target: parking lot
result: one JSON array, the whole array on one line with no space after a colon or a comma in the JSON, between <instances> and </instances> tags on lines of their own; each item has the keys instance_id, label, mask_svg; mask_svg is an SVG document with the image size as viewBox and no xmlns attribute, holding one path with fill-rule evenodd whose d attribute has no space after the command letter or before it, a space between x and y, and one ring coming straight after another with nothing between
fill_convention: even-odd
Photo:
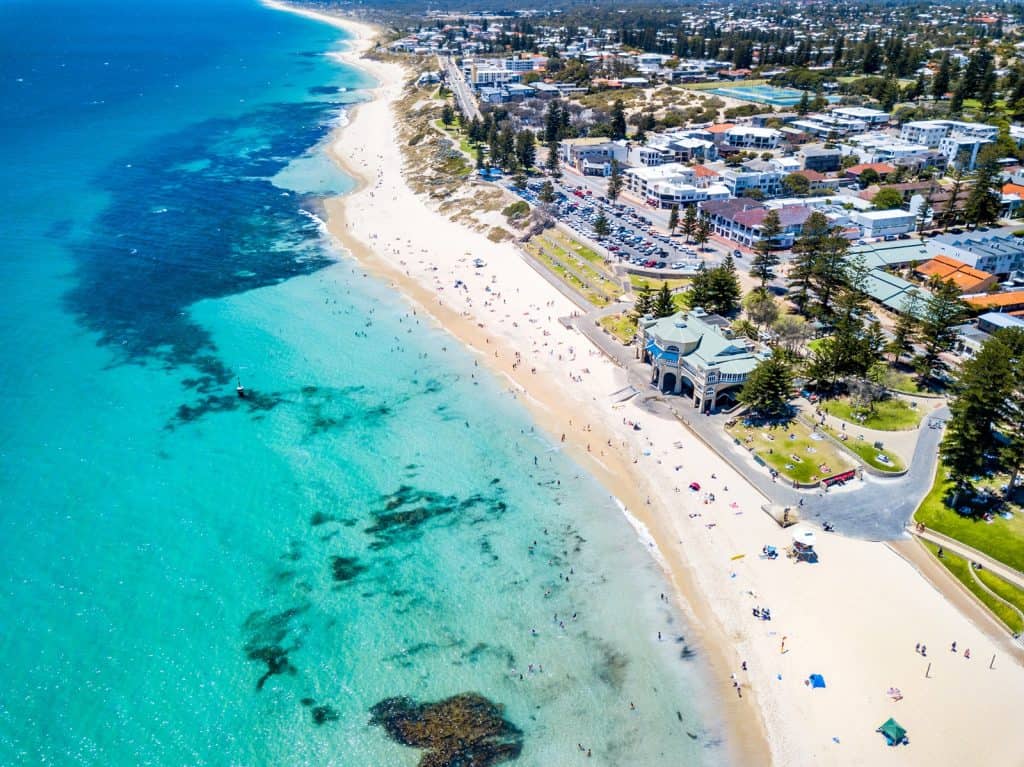
<instances>
[{"instance_id":1,"label":"parking lot","mask_svg":"<svg viewBox=\"0 0 1024 767\"><path fill-rule=\"evenodd\" d=\"M586 187L558 184L556 188L556 198L550 210L563 224L579 234L597 242L606 250L609 258L636 267L693 273L702 261L708 262L708 253L699 256L696 246L685 243L682 237L669 235L655 229L651 218L632 206L622 202L613 203ZM539 204L537 197L544 180L530 181L525 190L511 190L532 204ZM609 235L599 238L594 229L594 224L602 212L608 223Z\"/></svg>"}]
</instances>

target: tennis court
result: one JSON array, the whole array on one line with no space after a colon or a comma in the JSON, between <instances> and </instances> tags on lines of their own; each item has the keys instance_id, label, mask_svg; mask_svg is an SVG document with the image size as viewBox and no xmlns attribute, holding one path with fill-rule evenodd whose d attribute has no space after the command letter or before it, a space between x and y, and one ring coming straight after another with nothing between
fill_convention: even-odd
<instances>
[{"instance_id":1,"label":"tennis court","mask_svg":"<svg viewBox=\"0 0 1024 767\"><path fill-rule=\"evenodd\" d=\"M791 88L784 88L768 85L736 85L712 89L708 92L741 100L759 103L763 103L779 107L788 107L798 105L805 91ZM827 98L831 102L839 101L838 97L831 96ZM813 97L813 93L808 95Z\"/></svg>"}]
</instances>

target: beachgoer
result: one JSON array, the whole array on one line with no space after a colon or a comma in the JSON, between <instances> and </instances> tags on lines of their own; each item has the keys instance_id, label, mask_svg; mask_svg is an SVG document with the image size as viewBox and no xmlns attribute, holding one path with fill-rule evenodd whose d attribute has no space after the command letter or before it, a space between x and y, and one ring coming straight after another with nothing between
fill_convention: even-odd
<instances>
[{"instance_id":1,"label":"beachgoer","mask_svg":"<svg viewBox=\"0 0 1024 767\"><path fill-rule=\"evenodd\" d=\"M953 641L951 645L951 652L956 653L957 651L957 645L956 641Z\"/></svg>"},{"instance_id":2,"label":"beachgoer","mask_svg":"<svg viewBox=\"0 0 1024 767\"><path fill-rule=\"evenodd\" d=\"M970 659L970 649L968 648L964 650L964 655L965 659Z\"/></svg>"}]
</instances>

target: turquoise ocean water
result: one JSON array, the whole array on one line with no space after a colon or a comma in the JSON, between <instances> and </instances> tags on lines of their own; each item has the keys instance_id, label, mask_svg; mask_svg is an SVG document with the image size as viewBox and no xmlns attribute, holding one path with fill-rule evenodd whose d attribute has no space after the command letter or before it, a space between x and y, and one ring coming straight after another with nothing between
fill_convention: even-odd
<instances>
[{"instance_id":1,"label":"turquoise ocean water","mask_svg":"<svg viewBox=\"0 0 1024 767\"><path fill-rule=\"evenodd\" d=\"M416 765L445 722L472 732L467 752L447 754L441 763L657 765L721 764L725 756L702 677L699 645L659 596L666 587L651 557L610 498L540 434L496 379L471 380L473 361L438 330L415 322L402 300L331 251L314 219L319 197L351 187L322 153L322 143L348 102L359 99L366 80L325 54L344 45L337 30L246 1L6 0L0 4L0 280L0 398L0 648L6 663L0 705L0 765ZM252 391L245 401L235 397L236 377Z\"/></svg>"}]
</instances>

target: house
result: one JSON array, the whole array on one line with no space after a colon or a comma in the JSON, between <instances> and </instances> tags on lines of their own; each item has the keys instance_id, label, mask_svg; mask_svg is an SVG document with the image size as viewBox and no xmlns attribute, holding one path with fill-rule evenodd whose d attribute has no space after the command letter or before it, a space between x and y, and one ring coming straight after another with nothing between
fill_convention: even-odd
<instances>
[{"instance_id":1,"label":"house","mask_svg":"<svg viewBox=\"0 0 1024 767\"><path fill-rule=\"evenodd\" d=\"M597 137L584 137L563 140L560 144L563 163L584 175L606 176L611 174L611 164L613 159L621 163L626 159L627 149L624 143Z\"/></svg>"},{"instance_id":2,"label":"house","mask_svg":"<svg viewBox=\"0 0 1024 767\"><path fill-rule=\"evenodd\" d=\"M711 125L704 129L710 136L713 143L717 146L727 142L725 141L726 133L737 126L733 123L722 123Z\"/></svg>"},{"instance_id":3,"label":"house","mask_svg":"<svg viewBox=\"0 0 1024 767\"><path fill-rule=\"evenodd\" d=\"M696 308L688 312L682 312L660 319L644 318L640 323L641 345L644 361L652 366L652 383L665 393L689 396L693 407L703 412L711 412L725 396L732 400L756 366L769 355L749 340L734 338L725 319Z\"/></svg>"},{"instance_id":4,"label":"house","mask_svg":"<svg viewBox=\"0 0 1024 767\"><path fill-rule=\"evenodd\" d=\"M985 293L997 286L998 282L997 276L974 268L954 258L944 255L939 255L921 264L914 270L916 275L924 279L936 277L946 282L952 282L959 288L962 294L970 294Z\"/></svg>"},{"instance_id":5,"label":"house","mask_svg":"<svg viewBox=\"0 0 1024 767\"><path fill-rule=\"evenodd\" d=\"M840 182L840 179L830 178L814 170L799 170L794 172L790 175L799 176L807 179L809 183L808 192L812 194L822 194L837 190Z\"/></svg>"},{"instance_id":6,"label":"house","mask_svg":"<svg viewBox=\"0 0 1024 767\"><path fill-rule=\"evenodd\" d=\"M872 170L883 178L897 169L894 166L886 163L865 163L854 165L847 168L844 174L846 178L857 180L859 181L862 174L868 170Z\"/></svg>"}]
</instances>

